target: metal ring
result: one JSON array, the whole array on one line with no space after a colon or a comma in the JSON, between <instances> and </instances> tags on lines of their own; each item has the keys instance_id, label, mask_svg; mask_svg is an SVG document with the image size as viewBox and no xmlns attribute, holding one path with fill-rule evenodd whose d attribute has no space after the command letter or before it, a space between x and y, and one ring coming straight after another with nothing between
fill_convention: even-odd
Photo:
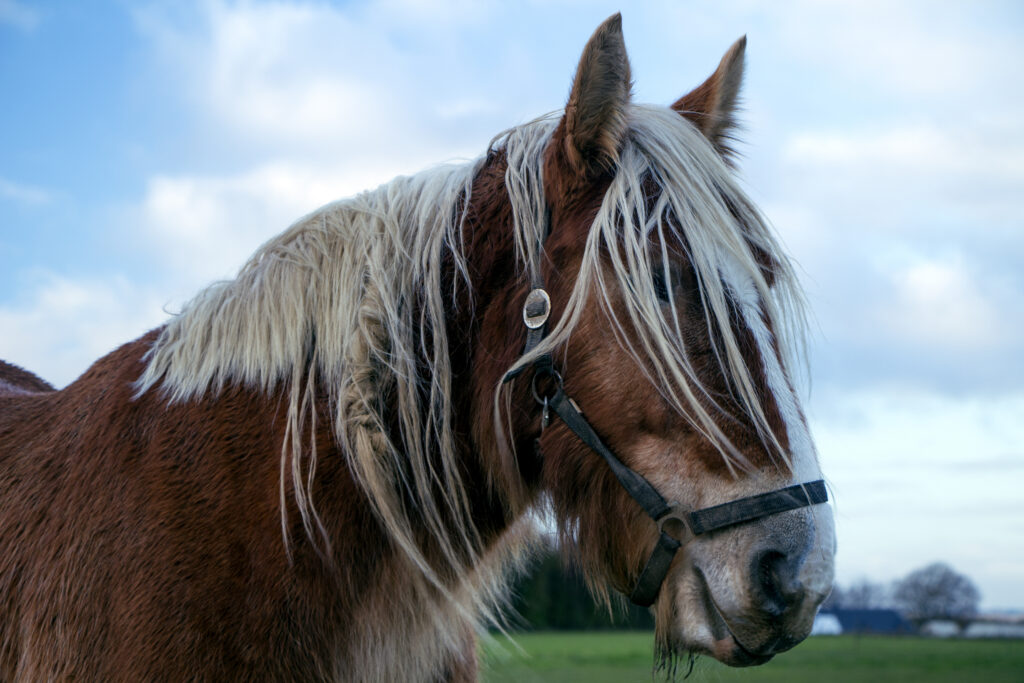
<instances>
[{"instance_id":1,"label":"metal ring","mask_svg":"<svg viewBox=\"0 0 1024 683\"><path fill-rule=\"evenodd\" d=\"M537 403L542 405L553 397L557 390L563 386L563 381L559 372L552 368L543 368L537 370L534 374L531 383L531 390L534 398ZM544 397L538 392L538 378L553 377L557 389Z\"/></svg>"},{"instance_id":2,"label":"metal ring","mask_svg":"<svg viewBox=\"0 0 1024 683\"><path fill-rule=\"evenodd\" d=\"M684 545L694 539L696 535L692 530L688 521L689 512L679 504L673 504L667 512L656 520L659 534L664 533ZM665 524L672 521L678 521L682 527L683 532L677 535L666 531Z\"/></svg>"}]
</instances>

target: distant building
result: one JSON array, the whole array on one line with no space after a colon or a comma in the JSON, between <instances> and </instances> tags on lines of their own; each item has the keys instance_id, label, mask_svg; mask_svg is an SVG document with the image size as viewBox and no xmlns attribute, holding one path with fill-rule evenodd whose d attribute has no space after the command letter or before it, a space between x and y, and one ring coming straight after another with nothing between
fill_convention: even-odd
<instances>
[{"instance_id":1,"label":"distant building","mask_svg":"<svg viewBox=\"0 0 1024 683\"><path fill-rule=\"evenodd\" d=\"M827 615L831 615L839 622L841 633L848 634L856 633L869 634L909 634L914 632L913 626L900 615L897 611L889 609L844 609L839 608L826 611L819 614L819 619L823 619Z\"/></svg>"},{"instance_id":2,"label":"distant building","mask_svg":"<svg viewBox=\"0 0 1024 683\"><path fill-rule=\"evenodd\" d=\"M921 625L920 632L921 635L940 638L951 638L961 635L961 629L959 624L953 620L939 619L933 619L927 621Z\"/></svg>"},{"instance_id":3,"label":"distant building","mask_svg":"<svg viewBox=\"0 0 1024 683\"><path fill-rule=\"evenodd\" d=\"M922 625L920 632L924 635L935 637L994 638L1024 638L1024 623L1014 622L1006 620L991 620L985 619L973 621L962 630L960 624L950 620L931 620Z\"/></svg>"},{"instance_id":4,"label":"distant building","mask_svg":"<svg viewBox=\"0 0 1024 683\"><path fill-rule=\"evenodd\" d=\"M970 638L1024 638L1024 623L1019 622L1001 621L975 621L968 625L963 636Z\"/></svg>"},{"instance_id":5,"label":"distant building","mask_svg":"<svg viewBox=\"0 0 1024 683\"><path fill-rule=\"evenodd\" d=\"M828 612L821 612L817 614L813 623L811 634L812 636L821 635L842 635L842 626L836 615Z\"/></svg>"}]
</instances>

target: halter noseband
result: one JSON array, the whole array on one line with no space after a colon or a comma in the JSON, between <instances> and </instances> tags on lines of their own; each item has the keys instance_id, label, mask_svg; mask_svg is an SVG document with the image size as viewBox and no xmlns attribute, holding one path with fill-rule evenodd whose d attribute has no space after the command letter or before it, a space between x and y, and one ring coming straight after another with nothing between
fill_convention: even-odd
<instances>
[{"instance_id":1,"label":"halter noseband","mask_svg":"<svg viewBox=\"0 0 1024 683\"><path fill-rule=\"evenodd\" d=\"M681 505L668 503L643 476L626 466L602 441L575 402L565 393L562 377L555 368L550 354L543 354L530 366L521 366L505 375L503 382L508 382L529 367L533 367L532 390L534 398L542 407L542 431L548 424L552 410L581 441L602 457L625 490L657 525L659 536L652 552L630 596L631 603L646 607L655 601L677 551L699 535L783 512L826 502L828 498L824 480L816 480L694 511L685 510ZM551 304L538 270L523 308L523 319L528 331L523 356L534 349L545 337ZM553 389L545 393L540 385L546 381ZM678 538L668 533L666 526L673 522L672 527Z\"/></svg>"}]
</instances>

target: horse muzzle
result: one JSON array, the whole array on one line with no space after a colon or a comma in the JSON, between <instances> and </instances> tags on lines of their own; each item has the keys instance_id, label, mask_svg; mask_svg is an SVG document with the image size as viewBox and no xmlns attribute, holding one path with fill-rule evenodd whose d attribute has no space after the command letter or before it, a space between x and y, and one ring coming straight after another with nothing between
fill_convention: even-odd
<instances>
[{"instance_id":1,"label":"horse muzzle","mask_svg":"<svg viewBox=\"0 0 1024 683\"><path fill-rule=\"evenodd\" d=\"M819 606L830 592L833 578L834 537L831 509L824 504L791 511L699 540L692 544L675 592L675 622L681 632L675 639L685 649L705 652L731 666L748 666L766 662L774 655L791 649L809 635ZM693 622L704 623L702 628L692 629Z\"/></svg>"}]
</instances>

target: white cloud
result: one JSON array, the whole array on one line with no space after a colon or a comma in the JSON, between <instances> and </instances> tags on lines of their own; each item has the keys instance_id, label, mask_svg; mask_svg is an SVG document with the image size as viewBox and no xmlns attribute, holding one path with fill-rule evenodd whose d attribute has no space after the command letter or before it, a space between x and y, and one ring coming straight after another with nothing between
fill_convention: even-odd
<instances>
[{"instance_id":1,"label":"white cloud","mask_svg":"<svg viewBox=\"0 0 1024 683\"><path fill-rule=\"evenodd\" d=\"M826 360L820 380L861 385L895 380L956 391L1006 387L1024 378L1010 359L1024 353L1024 202L1024 136L997 123L973 128L949 126L937 122L913 124L890 120L885 124L835 126L813 131L796 129L780 146L774 193L764 206L808 275L807 283L825 342L816 349Z\"/></svg>"},{"instance_id":2,"label":"white cloud","mask_svg":"<svg viewBox=\"0 0 1024 683\"><path fill-rule=\"evenodd\" d=\"M261 150L319 159L377 155L397 157L428 147L434 160L450 154L480 153L489 136L517 120L508 120L509 105L523 102L514 90L505 88L502 78L510 72L523 82L530 82L517 57L506 55L497 42L477 59L467 60L465 52L452 47L466 41L465 29L489 18L495 6L485 3L463 12L412 0L343 8L324 4L242 3L202 2L184 23L158 7L136 11L137 26L153 41L165 64L160 69L171 73L199 115L216 123L224 135ZM472 120L467 125L451 126L485 112L500 123ZM483 70L490 78L467 77ZM509 70L510 59L519 68Z\"/></svg>"},{"instance_id":3,"label":"white cloud","mask_svg":"<svg viewBox=\"0 0 1024 683\"><path fill-rule=\"evenodd\" d=\"M149 290L116 275L97 279L74 280L51 274L38 276L36 285L28 296L19 303L0 306L0 357L38 374L58 387L64 386L82 373L91 363L123 343L158 325L167 317L162 308L163 300Z\"/></svg>"},{"instance_id":4,"label":"white cloud","mask_svg":"<svg viewBox=\"0 0 1024 683\"><path fill-rule=\"evenodd\" d=\"M0 25L5 24L16 28L23 31L31 31L39 24L41 17L39 11L14 0L0 0Z\"/></svg>"},{"instance_id":5,"label":"white cloud","mask_svg":"<svg viewBox=\"0 0 1024 683\"><path fill-rule=\"evenodd\" d=\"M961 263L925 262L913 264L896 272L893 278L894 298L890 301L882 302L879 318L892 334L907 343L927 347L937 347L956 352L982 352L998 350L1009 342L1011 332L1003 325L1002 316L994 302L980 288L980 283ZM1019 343L1024 343L1024 339L1015 339Z\"/></svg>"},{"instance_id":6,"label":"white cloud","mask_svg":"<svg viewBox=\"0 0 1024 683\"><path fill-rule=\"evenodd\" d=\"M209 16L210 30L209 43L204 46L204 67L195 74L206 78L199 81L216 112L230 123L243 126L256 135L269 133L287 138L307 139L311 135L323 140L365 129L374 122L367 114L369 110L384 109L373 101L385 97L384 90L360 79L354 66L359 56L349 49L356 43L357 28L339 12L325 7L273 5L229 7L214 4ZM337 69L338 61L347 62L348 69Z\"/></svg>"},{"instance_id":7,"label":"white cloud","mask_svg":"<svg viewBox=\"0 0 1024 683\"><path fill-rule=\"evenodd\" d=\"M866 177L900 175L903 182L921 182L921 177L905 177L905 173L912 172L931 179L937 176L952 176L945 184L952 186L954 180L975 181L996 179L1024 184L1024 139L1018 134L1007 139L998 126L988 130L953 130L929 124L899 125L885 130L853 131L849 129L821 132L799 132L785 142L782 153L782 160L795 166L847 176L852 173Z\"/></svg>"},{"instance_id":8,"label":"white cloud","mask_svg":"<svg viewBox=\"0 0 1024 683\"><path fill-rule=\"evenodd\" d=\"M897 578L935 558L947 560L977 581L989 606L1024 606L1024 586L1006 581L1008 568L1024 569L1024 546L1019 541L1024 508L1018 485L1024 475L1024 394L1016 393L985 398L953 398L917 391L887 390L851 393L833 393L817 398L812 409L812 424L823 465L835 498L839 552L837 559L838 580L844 583L865 575L877 580ZM990 548L1001 548L999 555L992 555Z\"/></svg>"},{"instance_id":9,"label":"white cloud","mask_svg":"<svg viewBox=\"0 0 1024 683\"><path fill-rule=\"evenodd\" d=\"M26 204L35 205L44 204L51 201L52 196L50 192L41 188L11 181L4 178L0 177L0 197Z\"/></svg>"},{"instance_id":10,"label":"white cloud","mask_svg":"<svg viewBox=\"0 0 1024 683\"><path fill-rule=\"evenodd\" d=\"M177 296L189 294L211 280L232 276L261 243L279 233L305 214L329 202L376 186L403 172L414 172L417 168L402 168L394 161L361 162L352 168L336 169L280 162L268 163L237 175L221 176L161 176L151 179L140 207L131 212L152 259L175 274Z\"/></svg>"},{"instance_id":11,"label":"white cloud","mask_svg":"<svg viewBox=\"0 0 1024 683\"><path fill-rule=\"evenodd\" d=\"M970 129L927 124L916 125L891 122L884 126L834 128L830 130L793 132L781 145L778 160L781 178L777 197L772 199L788 213L813 212L819 237L816 246L828 248L828 242L852 237L875 251L909 244L919 253L954 251L973 253L990 251L1006 260L1024 251L1024 203L1018 199L1024 194L1024 134L995 123ZM1006 264L1014 270L1018 264Z\"/></svg>"},{"instance_id":12,"label":"white cloud","mask_svg":"<svg viewBox=\"0 0 1024 683\"><path fill-rule=\"evenodd\" d=\"M952 92L961 92L1001 70L1006 55L1015 49L1013 34L996 35L988 21L1005 21L998 12L970 11L965 2L934 3L924 0L896 3L881 0L829 2L806 0L773 9L768 19L778 26L779 46L800 58L810 60L850 88L866 94L883 89L900 98L945 97Z\"/></svg>"},{"instance_id":13,"label":"white cloud","mask_svg":"<svg viewBox=\"0 0 1024 683\"><path fill-rule=\"evenodd\" d=\"M196 176L156 177L149 182L141 211L140 224L144 237L150 238L157 256L173 269L187 273L190 278L212 279L231 276L258 245L316 206L317 187L314 181L307 185L301 182L295 172L282 167L267 166L233 177L200 177Z\"/></svg>"},{"instance_id":14,"label":"white cloud","mask_svg":"<svg viewBox=\"0 0 1024 683\"><path fill-rule=\"evenodd\" d=\"M435 0L380 0L374 4L370 11L378 16L378 20L401 23L411 27L421 27L426 23L442 23L449 26L478 24L493 14L500 4L494 0L450 0L440 3Z\"/></svg>"},{"instance_id":15,"label":"white cloud","mask_svg":"<svg viewBox=\"0 0 1024 683\"><path fill-rule=\"evenodd\" d=\"M381 116L390 109L381 102L391 97L387 79L374 78L394 60L393 51L384 46L372 50L374 56L364 64L367 53L360 53L368 38L344 12L326 5L271 3L228 4L219 2L203 2L185 10L186 20L157 5L136 10L137 23L165 60L160 70L176 80L178 88L202 114L217 122L226 134L264 143L340 144L386 123Z\"/></svg>"}]
</instances>

